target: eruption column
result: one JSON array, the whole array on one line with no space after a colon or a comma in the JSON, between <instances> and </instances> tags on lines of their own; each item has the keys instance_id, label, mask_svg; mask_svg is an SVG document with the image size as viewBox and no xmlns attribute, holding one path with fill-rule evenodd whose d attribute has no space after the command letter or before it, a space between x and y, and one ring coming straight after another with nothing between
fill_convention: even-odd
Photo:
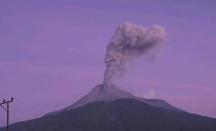
<instances>
[{"instance_id":1,"label":"eruption column","mask_svg":"<svg viewBox=\"0 0 216 131\"><path fill-rule=\"evenodd\" d=\"M106 69L104 75L104 79L103 83L105 86L108 85L113 82L114 79L120 79L125 73L127 69L127 64L133 61L134 58L144 55L148 52L153 49L158 49L156 50L152 50L157 52L159 48L162 48L166 39L166 34L164 29L162 26L156 25L152 26L152 28L148 29L142 26L137 25L129 22L124 22L126 23L123 23L117 28L115 33L111 39L110 43L107 46L107 51L105 57Z\"/></svg>"}]
</instances>

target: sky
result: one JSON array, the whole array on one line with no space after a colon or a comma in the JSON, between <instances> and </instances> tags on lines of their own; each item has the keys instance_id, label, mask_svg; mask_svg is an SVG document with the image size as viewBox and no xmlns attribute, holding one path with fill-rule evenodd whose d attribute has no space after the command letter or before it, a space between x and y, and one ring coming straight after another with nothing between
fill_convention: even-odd
<instances>
[{"instance_id":1,"label":"sky","mask_svg":"<svg viewBox=\"0 0 216 131\"><path fill-rule=\"evenodd\" d=\"M97 85L102 83L105 69L104 57L106 52L106 46L114 33L117 26L125 21L129 21L149 28L153 25L157 24L162 26L166 29L167 37L166 46L161 53L161 57L159 60L152 62L145 57L136 59L124 77L115 83L122 89L130 92L135 95L147 98L162 99L174 106L189 112L205 116L216 118L216 51L216 31L215 0L180 0L144 0L93 0L89 1L85 0L0 0L0 101L4 99L10 100L10 96L14 96L14 102L10 103L10 123L36 118L55 110L61 109L75 102L90 91ZM0 126L6 126L6 112L0 108Z\"/></svg>"}]
</instances>

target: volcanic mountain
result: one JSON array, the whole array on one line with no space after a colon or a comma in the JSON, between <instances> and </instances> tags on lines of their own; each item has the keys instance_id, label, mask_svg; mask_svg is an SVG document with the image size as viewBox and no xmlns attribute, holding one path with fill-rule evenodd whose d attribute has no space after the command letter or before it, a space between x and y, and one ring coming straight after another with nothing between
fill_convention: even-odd
<instances>
[{"instance_id":1,"label":"volcanic mountain","mask_svg":"<svg viewBox=\"0 0 216 131\"><path fill-rule=\"evenodd\" d=\"M40 118L23 122L20 122L10 125L10 131L216 131L216 119L206 117L179 111L168 110L150 105L138 100L134 99L119 99L111 102L95 102L89 103L81 107L67 111L45 116ZM0 129L0 131L4 131L7 129L5 127Z\"/></svg>"},{"instance_id":2,"label":"volcanic mountain","mask_svg":"<svg viewBox=\"0 0 216 131\"><path fill-rule=\"evenodd\" d=\"M110 102L115 100L123 98L126 99L134 99L139 100L148 104L159 107L171 110L182 111L184 111L183 110L176 108L164 101L159 99L147 99L135 96L128 92L121 89L115 85L113 84L107 85L109 86L104 86L102 83L94 88L86 95L81 98L76 102L71 105L70 105L63 109L49 113L48 115L61 112L64 111L69 111L69 110L77 108L85 105L88 103L100 101L106 102Z\"/></svg>"},{"instance_id":3,"label":"volcanic mountain","mask_svg":"<svg viewBox=\"0 0 216 131\"><path fill-rule=\"evenodd\" d=\"M22 122L18 122L10 125L10 131L142 131L146 130L151 131L216 131L216 119L197 115L189 113L174 107L162 100L156 99L146 99L137 97L126 91L122 90L113 84L108 85L110 86L99 85L94 88L86 95L73 104L61 110L50 113L40 118L26 121ZM4 126L0 131L5 131L6 129Z\"/></svg>"}]
</instances>

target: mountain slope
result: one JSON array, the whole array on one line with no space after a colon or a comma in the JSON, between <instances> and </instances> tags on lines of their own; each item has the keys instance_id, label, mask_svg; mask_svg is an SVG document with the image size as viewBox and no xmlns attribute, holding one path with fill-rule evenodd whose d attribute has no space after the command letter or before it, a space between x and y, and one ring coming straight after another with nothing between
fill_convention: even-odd
<instances>
[{"instance_id":1,"label":"mountain slope","mask_svg":"<svg viewBox=\"0 0 216 131\"><path fill-rule=\"evenodd\" d=\"M139 97L137 97L139 101L140 100L153 106L154 106L166 109L171 110L179 111L186 112L186 111L179 109L171 105L165 101L160 99L147 99Z\"/></svg>"},{"instance_id":2,"label":"mountain slope","mask_svg":"<svg viewBox=\"0 0 216 131\"><path fill-rule=\"evenodd\" d=\"M47 116L41 117L41 118L25 122L21 122L14 124L10 125L10 131L146 131L208 131L216 131L216 119L201 116L184 112L168 110L152 106L138 100L132 99L120 99L110 102L95 102L87 104L85 106L67 111ZM0 131L4 131L5 129L0 129Z\"/></svg>"},{"instance_id":3,"label":"mountain slope","mask_svg":"<svg viewBox=\"0 0 216 131\"><path fill-rule=\"evenodd\" d=\"M163 108L171 110L182 111L184 111L174 107L162 100L146 99L139 97L137 97L126 91L122 90L115 85L113 84L108 85L110 86L105 86L101 84L92 89L88 94L84 96L76 102L63 109L49 113L48 115L61 112L63 111L67 111L73 109L86 105L87 103L99 101L110 102L119 99L124 98L137 99L144 102L149 104L153 106L157 106Z\"/></svg>"}]
</instances>

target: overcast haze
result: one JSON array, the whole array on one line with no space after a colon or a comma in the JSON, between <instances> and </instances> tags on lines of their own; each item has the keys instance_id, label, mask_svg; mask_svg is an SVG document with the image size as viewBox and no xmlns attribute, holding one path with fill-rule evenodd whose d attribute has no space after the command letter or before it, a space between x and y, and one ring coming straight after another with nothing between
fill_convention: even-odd
<instances>
[{"instance_id":1,"label":"overcast haze","mask_svg":"<svg viewBox=\"0 0 216 131\"><path fill-rule=\"evenodd\" d=\"M147 27L157 24L165 28L167 35L166 45L159 60L151 63L147 58L143 57L135 60L132 66L121 80L116 83L119 87L130 92L135 95L150 98L157 98L162 99L174 106L189 112L211 117L216 117L216 51L216 31L215 0L210 0L206 1L202 0L183 0L174 2L173 0L109 0L105 1L97 0L33 0L0 0L0 100L11 98L5 95L13 96L15 99L11 105L10 122L25 120L41 116L46 113L63 108L71 104L87 93L94 87L103 82L103 76L105 69L104 57L106 52L106 46L120 23L128 21ZM6 112L0 108L0 126L6 125ZM28 106L16 100L16 98L29 105Z\"/></svg>"}]
</instances>

